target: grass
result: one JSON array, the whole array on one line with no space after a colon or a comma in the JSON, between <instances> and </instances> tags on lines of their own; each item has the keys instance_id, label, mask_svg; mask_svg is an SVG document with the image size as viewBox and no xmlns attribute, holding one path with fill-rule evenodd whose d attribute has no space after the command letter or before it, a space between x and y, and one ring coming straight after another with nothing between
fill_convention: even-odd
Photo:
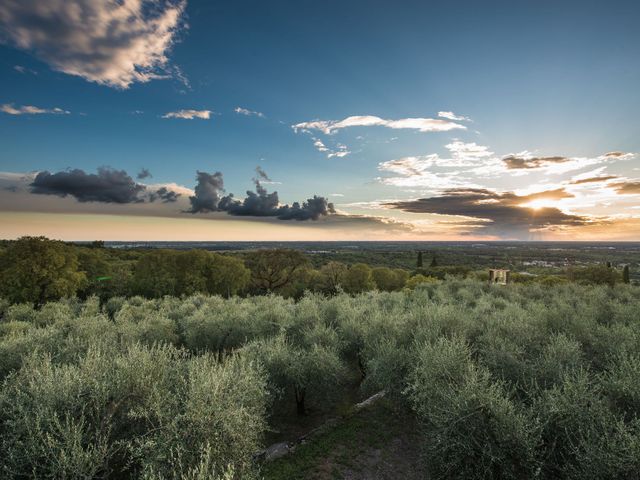
<instances>
[{"instance_id":1,"label":"grass","mask_svg":"<svg viewBox=\"0 0 640 480\"><path fill-rule=\"evenodd\" d=\"M265 465L261 472L265 480L304 479L335 479L348 477L352 479L379 478L419 478L417 428L414 420L409 412L394 408L390 400L384 399L373 406L348 417L334 428L298 446L294 453Z\"/></svg>"}]
</instances>

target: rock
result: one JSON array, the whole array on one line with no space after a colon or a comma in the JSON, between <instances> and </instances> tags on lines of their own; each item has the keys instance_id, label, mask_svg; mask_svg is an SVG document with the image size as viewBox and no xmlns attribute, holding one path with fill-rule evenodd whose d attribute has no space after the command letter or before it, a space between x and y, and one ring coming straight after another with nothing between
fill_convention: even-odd
<instances>
[{"instance_id":1,"label":"rock","mask_svg":"<svg viewBox=\"0 0 640 480\"><path fill-rule=\"evenodd\" d=\"M377 393L373 395L367 399L355 405L354 408L357 412L358 411L371 405L384 396L386 392L384 390L382 391Z\"/></svg>"},{"instance_id":2,"label":"rock","mask_svg":"<svg viewBox=\"0 0 640 480\"><path fill-rule=\"evenodd\" d=\"M262 457L266 463L282 457L290 453L290 448L288 442L281 442L272 445L265 449L262 453L263 453Z\"/></svg>"}]
</instances>

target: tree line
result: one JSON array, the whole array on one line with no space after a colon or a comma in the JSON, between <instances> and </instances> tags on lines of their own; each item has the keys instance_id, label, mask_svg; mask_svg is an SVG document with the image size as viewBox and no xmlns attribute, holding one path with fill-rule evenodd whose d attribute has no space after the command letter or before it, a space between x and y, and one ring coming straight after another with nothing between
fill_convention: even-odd
<instances>
[{"instance_id":1,"label":"tree line","mask_svg":"<svg viewBox=\"0 0 640 480\"><path fill-rule=\"evenodd\" d=\"M0 245L0 295L13 303L28 302L40 305L48 301L77 295L84 299L94 294L103 300L116 296L129 296L140 295L150 299L165 296L185 296L201 293L225 296L274 293L287 297L300 298L306 290L332 295L340 291L353 294L374 290L385 291L397 291L406 288L412 289L422 283L432 283L450 276L486 280L487 271L476 271L462 265L440 265L434 255L429 262L429 266L424 266L422 252L418 252L416 268L412 271L381 266L373 267L361 262L348 265L337 261L331 261L314 268L308 257L298 250L288 249L259 250L229 254L216 253L203 250L122 250L105 248L100 241L90 245L69 244L40 237L25 237ZM627 265L621 272L609 265L592 265L569 269L563 274L528 276L513 272L512 279L517 282L555 285L568 282L614 285L621 282L629 283L629 269Z\"/></svg>"}]
</instances>

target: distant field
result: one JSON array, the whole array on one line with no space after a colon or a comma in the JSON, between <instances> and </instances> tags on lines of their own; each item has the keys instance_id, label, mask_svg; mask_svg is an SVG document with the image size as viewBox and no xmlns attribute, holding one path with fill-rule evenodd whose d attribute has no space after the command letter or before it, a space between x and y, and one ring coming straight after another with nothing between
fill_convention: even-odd
<instances>
[{"instance_id":1,"label":"distant field","mask_svg":"<svg viewBox=\"0 0 640 480\"><path fill-rule=\"evenodd\" d=\"M640 242L380 242L369 242L105 242L107 247L140 249L157 248L186 249L201 249L223 252L239 252L259 249L290 248L302 251L318 266L332 260L350 264L360 262L375 266L411 269L415 268L417 252L422 251L427 264L435 257L440 266L465 266L471 268L511 268L519 271L536 272L553 269L609 262L615 265L628 264L632 266L631 277L640 280Z\"/></svg>"}]
</instances>

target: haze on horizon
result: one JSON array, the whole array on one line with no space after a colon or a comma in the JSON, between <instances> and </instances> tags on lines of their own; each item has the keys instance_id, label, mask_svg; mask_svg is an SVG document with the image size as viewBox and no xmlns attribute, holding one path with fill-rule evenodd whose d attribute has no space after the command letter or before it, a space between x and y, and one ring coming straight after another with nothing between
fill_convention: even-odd
<instances>
[{"instance_id":1,"label":"haze on horizon","mask_svg":"<svg viewBox=\"0 0 640 480\"><path fill-rule=\"evenodd\" d=\"M640 3L632 1L440 2L355 0L322 2L167 0L3 0L0 9L0 238L39 235L68 240L640 240L640 28Z\"/></svg>"}]
</instances>

